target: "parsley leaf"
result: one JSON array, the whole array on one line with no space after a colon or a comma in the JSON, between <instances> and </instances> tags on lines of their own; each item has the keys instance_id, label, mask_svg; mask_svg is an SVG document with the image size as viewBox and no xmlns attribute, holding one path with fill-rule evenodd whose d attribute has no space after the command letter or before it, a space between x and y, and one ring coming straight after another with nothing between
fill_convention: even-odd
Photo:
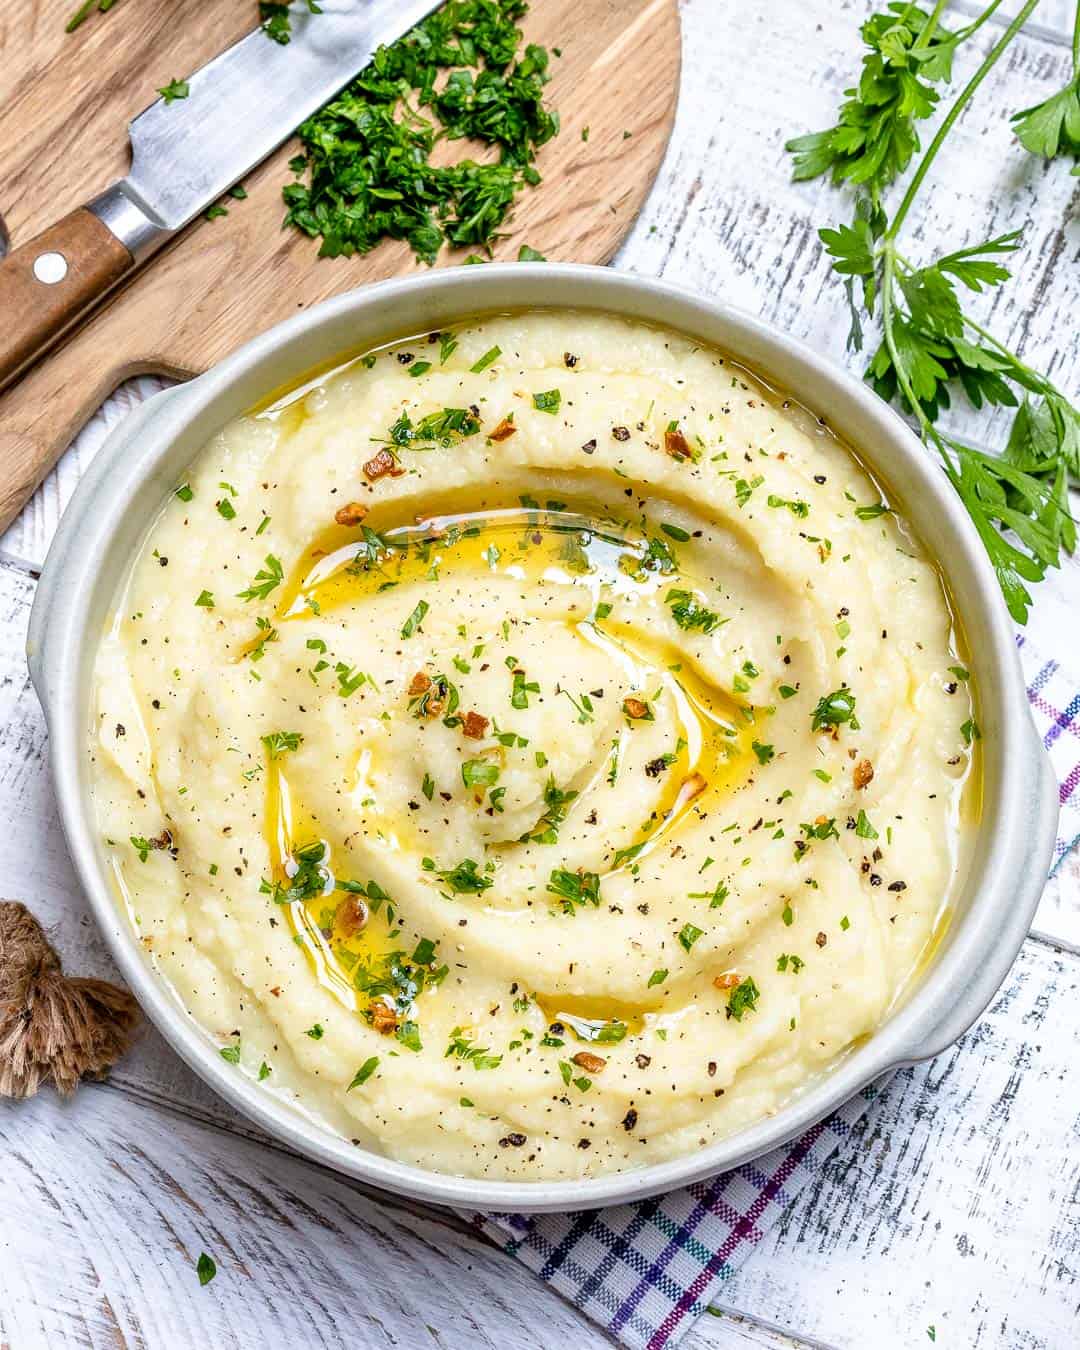
<instances>
[{"instance_id":1,"label":"parsley leaf","mask_svg":"<svg viewBox=\"0 0 1080 1350\"><path fill-rule=\"evenodd\" d=\"M238 597L246 600L257 599L266 599L273 590L283 581L284 575L282 564L277 557L267 554L264 560L264 567L257 572L254 581L251 586L238 593Z\"/></svg>"},{"instance_id":2,"label":"parsley leaf","mask_svg":"<svg viewBox=\"0 0 1080 1350\"><path fill-rule=\"evenodd\" d=\"M190 92L188 81L174 78L165 85L157 90L168 107L173 101L186 99Z\"/></svg>"},{"instance_id":3,"label":"parsley leaf","mask_svg":"<svg viewBox=\"0 0 1080 1350\"><path fill-rule=\"evenodd\" d=\"M492 887L493 882L489 877L479 873L477 863L472 858L466 858L451 869L439 869L431 858L426 857L421 861L425 871L431 872L447 885L454 894L478 894Z\"/></svg>"},{"instance_id":4,"label":"parsley leaf","mask_svg":"<svg viewBox=\"0 0 1080 1350\"><path fill-rule=\"evenodd\" d=\"M598 908L600 901L600 879L598 873L586 871L571 872L565 869L553 869L550 874L546 890L562 900L562 911L567 914L574 914L576 906L591 905Z\"/></svg>"}]
</instances>

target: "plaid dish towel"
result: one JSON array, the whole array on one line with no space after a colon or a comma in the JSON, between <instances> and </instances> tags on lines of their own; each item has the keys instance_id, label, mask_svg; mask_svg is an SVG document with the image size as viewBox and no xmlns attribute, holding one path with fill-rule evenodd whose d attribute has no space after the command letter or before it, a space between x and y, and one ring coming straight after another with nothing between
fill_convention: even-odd
<instances>
[{"instance_id":1,"label":"plaid dish towel","mask_svg":"<svg viewBox=\"0 0 1080 1350\"><path fill-rule=\"evenodd\" d=\"M717 1296L724 1281L744 1262L802 1188L843 1143L885 1084L871 1085L794 1143L718 1177L657 1198L600 1211L546 1215L491 1215L474 1220L482 1231L623 1344L636 1350L658 1350L676 1343ZM1061 815L1053 871L1080 838L1080 680L1066 675L1058 661L1041 658L1025 635L1017 638L1034 721L1055 768L1060 786Z\"/></svg>"}]
</instances>

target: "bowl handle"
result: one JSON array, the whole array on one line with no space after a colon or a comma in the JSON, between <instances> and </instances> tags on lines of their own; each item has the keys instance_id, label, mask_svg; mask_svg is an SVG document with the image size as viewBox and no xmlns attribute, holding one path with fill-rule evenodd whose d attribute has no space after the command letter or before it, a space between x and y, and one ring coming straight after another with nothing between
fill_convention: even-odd
<instances>
[{"instance_id":1,"label":"bowl handle","mask_svg":"<svg viewBox=\"0 0 1080 1350\"><path fill-rule=\"evenodd\" d=\"M117 460L136 451L141 434L149 421L159 415L164 405L175 398L186 386L181 385L158 392L136 407L116 426L103 443L63 514L45 560L35 593L26 642L26 654L30 676L48 723L58 690L55 674L67 624L56 621L69 606L59 579L70 575L68 561L82 545L84 529L93 513L100 510L100 486Z\"/></svg>"},{"instance_id":2,"label":"bowl handle","mask_svg":"<svg viewBox=\"0 0 1080 1350\"><path fill-rule=\"evenodd\" d=\"M953 1006L935 1024L914 1029L909 1050L901 1062L913 1062L928 1059L943 1052L964 1034L986 1010L1004 982L1026 937L1043 892L1056 841L1060 808L1060 792L1056 774L1038 735L1032 726L1032 755L1027 768L1031 807L1027 824L1026 863L1018 872L1019 880L1011 912L1002 927L993 953L972 972L969 980L959 989Z\"/></svg>"}]
</instances>

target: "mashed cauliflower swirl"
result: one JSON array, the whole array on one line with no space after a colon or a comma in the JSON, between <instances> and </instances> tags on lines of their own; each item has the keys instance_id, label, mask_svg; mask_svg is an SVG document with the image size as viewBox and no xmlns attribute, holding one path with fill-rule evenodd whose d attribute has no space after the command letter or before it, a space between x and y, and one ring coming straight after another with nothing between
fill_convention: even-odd
<instances>
[{"instance_id":1,"label":"mashed cauliflower swirl","mask_svg":"<svg viewBox=\"0 0 1080 1350\"><path fill-rule=\"evenodd\" d=\"M973 824L974 699L939 576L863 468L826 428L719 354L671 332L586 313L531 313L479 320L375 351L219 432L151 527L99 652L89 756L98 819L131 920L160 971L230 1064L344 1136L414 1165L474 1177L531 1180L590 1176L680 1156L769 1115L879 1024L916 975L962 877Z\"/></svg>"}]
</instances>

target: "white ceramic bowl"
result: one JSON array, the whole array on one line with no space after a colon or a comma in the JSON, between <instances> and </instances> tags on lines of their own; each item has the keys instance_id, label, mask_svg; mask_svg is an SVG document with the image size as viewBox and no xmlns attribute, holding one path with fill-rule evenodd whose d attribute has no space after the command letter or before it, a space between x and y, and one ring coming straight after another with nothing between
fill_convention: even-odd
<instances>
[{"instance_id":1,"label":"white ceramic bowl","mask_svg":"<svg viewBox=\"0 0 1080 1350\"><path fill-rule=\"evenodd\" d=\"M423 1200L463 1208L528 1211L586 1208L641 1199L731 1168L796 1136L887 1070L940 1053L982 1013L1004 979L1027 932L1051 859L1058 812L1058 786L1030 719L1011 626L987 557L963 506L937 466L900 418L858 380L761 321L683 289L607 269L553 264L463 267L364 288L326 302L267 332L205 374L146 402L111 434L68 507L44 568L31 618L28 648L31 675L47 717L60 816L79 876L118 966L152 1020L179 1054L232 1105L299 1152L366 1182ZM926 548L941 562L969 644L984 738L984 806L972 868L948 929L915 991L875 1034L775 1115L725 1140L665 1163L585 1181L514 1183L465 1179L408 1166L352 1145L301 1116L227 1065L152 966L110 887L88 793L89 700L94 652L121 580L149 523L211 433L268 395L349 350L439 328L483 312L542 307L595 309L665 325L723 349L826 419L896 495Z\"/></svg>"}]
</instances>

